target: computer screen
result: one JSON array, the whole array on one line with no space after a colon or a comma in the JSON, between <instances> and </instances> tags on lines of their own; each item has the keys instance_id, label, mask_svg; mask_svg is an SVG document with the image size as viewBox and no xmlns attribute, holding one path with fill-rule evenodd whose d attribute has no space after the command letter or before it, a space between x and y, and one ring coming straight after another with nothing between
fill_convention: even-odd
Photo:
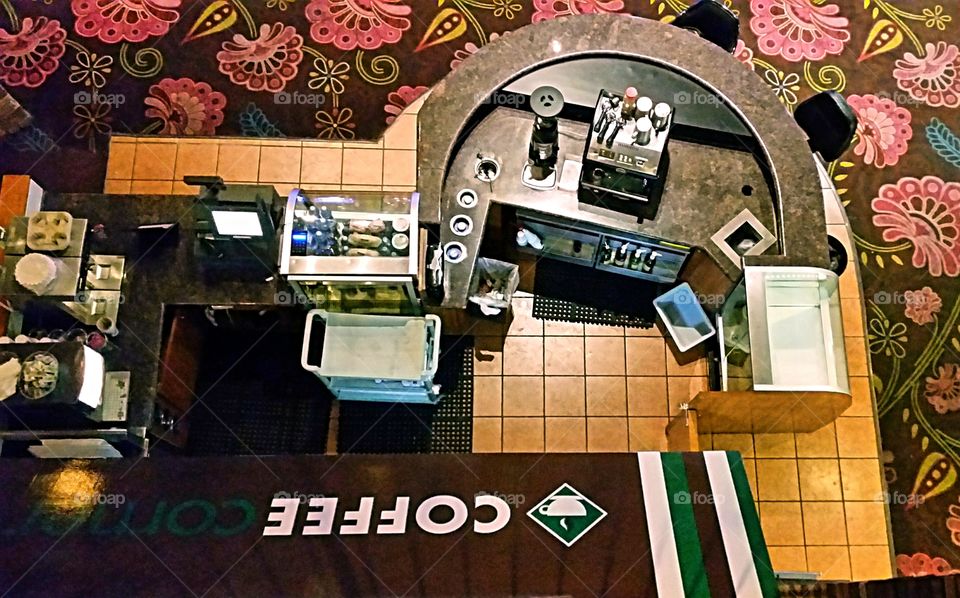
<instances>
[{"instance_id":1,"label":"computer screen","mask_svg":"<svg viewBox=\"0 0 960 598\"><path fill-rule=\"evenodd\" d=\"M235 211L217 210L215 209L211 211L216 229L218 235L225 236L248 237L260 237L264 235L263 230L258 212L254 211Z\"/></svg>"}]
</instances>

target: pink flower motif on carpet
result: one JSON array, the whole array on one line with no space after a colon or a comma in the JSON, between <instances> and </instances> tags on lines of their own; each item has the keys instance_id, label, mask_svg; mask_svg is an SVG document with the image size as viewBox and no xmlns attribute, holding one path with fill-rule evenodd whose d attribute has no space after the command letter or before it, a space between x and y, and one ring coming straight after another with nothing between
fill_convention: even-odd
<instances>
[{"instance_id":1,"label":"pink flower motif on carpet","mask_svg":"<svg viewBox=\"0 0 960 598\"><path fill-rule=\"evenodd\" d=\"M828 55L840 54L851 37L848 30L849 20L839 15L839 7L834 4L815 5L811 0L751 0L750 7L752 13L750 27L757 37L757 49L769 56L780 56L790 62L806 60L817 61Z\"/></svg>"},{"instance_id":2,"label":"pink flower motif on carpet","mask_svg":"<svg viewBox=\"0 0 960 598\"><path fill-rule=\"evenodd\" d=\"M386 121L388 125L393 123L406 107L412 103L430 88L424 86L411 87L404 85L387 95L388 102L383 108L388 115Z\"/></svg>"},{"instance_id":3,"label":"pink flower motif on carpet","mask_svg":"<svg viewBox=\"0 0 960 598\"><path fill-rule=\"evenodd\" d=\"M916 553L912 555L900 554L896 555L896 562L897 568L902 576L913 577L931 575L945 575L959 572L953 568L948 561L940 557L932 557L923 553ZM951 522L949 518L947 524L949 529Z\"/></svg>"},{"instance_id":4,"label":"pink flower motif on carpet","mask_svg":"<svg viewBox=\"0 0 960 598\"><path fill-rule=\"evenodd\" d=\"M404 4L399 0L312 0L305 8L306 19L311 23L310 36L318 43L327 44L331 43L340 50L348 51L359 48L365 50L377 49L383 45L396 43L401 39L403 32L410 28L411 22L407 17L412 13L412 8Z\"/></svg>"},{"instance_id":5,"label":"pink flower motif on carpet","mask_svg":"<svg viewBox=\"0 0 960 598\"><path fill-rule=\"evenodd\" d=\"M451 70L458 68L463 61L477 52L481 48L472 42L467 42L463 49L459 49L454 52L454 59L451 61L450 66ZM492 42L500 37L500 34L496 33L491 33L489 37L489 42Z\"/></svg>"},{"instance_id":6,"label":"pink flower motif on carpet","mask_svg":"<svg viewBox=\"0 0 960 598\"><path fill-rule=\"evenodd\" d=\"M543 21L565 16L570 16L582 14L609 13L616 13L623 10L624 4L622 0L534 0L534 13L532 17L532 23L537 23Z\"/></svg>"},{"instance_id":7,"label":"pink flower motif on carpet","mask_svg":"<svg viewBox=\"0 0 960 598\"><path fill-rule=\"evenodd\" d=\"M38 87L58 68L60 60L65 53L66 32L57 20L50 20L44 17L31 18L27 17L22 20L20 31L12 33L0 29L0 82L14 87L21 86L32 88Z\"/></svg>"},{"instance_id":8,"label":"pink flower motif on carpet","mask_svg":"<svg viewBox=\"0 0 960 598\"><path fill-rule=\"evenodd\" d=\"M935 176L927 176L920 180L910 177L901 178L896 184L885 184L880 188L878 196L872 200L871 205L875 214L872 220L873 224L882 230L882 239L887 242L909 241L915 247L911 262L915 268L927 267L931 275L955 277L960 273L960 248L957 243L960 236L960 183L954 182L947 183Z\"/></svg>"},{"instance_id":9,"label":"pink flower motif on carpet","mask_svg":"<svg viewBox=\"0 0 960 598\"><path fill-rule=\"evenodd\" d=\"M77 19L74 26L77 34L86 37L96 37L105 43L132 42L141 42L152 36L161 36L167 33L171 25L179 19L180 0L72 0L71 4L72 10Z\"/></svg>"},{"instance_id":10,"label":"pink flower motif on carpet","mask_svg":"<svg viewBox=\"0 0 960 598\"><path fill-rule=\"evenodd\" d=\"M936 44L930 43L925 44L926 56L918 57L909 52L905 53L904 58L896 60L893 75L900 89L909 93L912 98L923 102L932 107L945 107L954 108L960 106L960 47L941 41Z\"/></svg>"},{"instance_id":11,"label":"pink flower motif on carpet","mask_svg":"<svg viewBox=\"0 0 960 598\"><path fill-rule=\"evenodd\" d=\"M223 123L224 117L223 111L227 103L226 95L213 90L209 84L186 78L176 79L166 78L149 88L149 96L143 101L148 107L145 112L146 118L160 118L162 125L159 134L176 135L213 135L217 126Z\"/></svg>"},{"instance_id":12,"label":"pink flower motif on carpet","mask_svg":"<svg viewBox=\"0 0 960 598\"><path fill-rule=\"evenodd\" d=\"M229 76L231 81L252 91L280 92L297 74L299 65L303 58L303 38L297 33L295 28L281 23L271 25L261 24L258 38L250 40L236 33L232 40L224 42L221 51L217 53L220 72Z\"/></svg>"},{"instance_id":13,"label":"pink flower motif on carpet","mask_svg":"<svg viewBox=\"0 0 960 598\"><path fill-rule=\"evenodd\" d=\"M895 165L901 156L907 152L908 142L912 137L911 114L906 108L900 107L892 100L874 95L868 94L863 96L851 95L847 97L847 101L858 117L858 123L856 131L858 140L854 150L856 155L864 156L864 163L880 168Z\"/></svg>"},{"instance_id":14,"label":"pink flower motif on carpet","mask_svg":"<svg viewBox=\"0 0 960 598\"><path fill-rule=\"evenodd\" d=\"M926 377L925 395L928 401L938 413L943 414L960 409L960 366L954 363L950 363L939 366L935 377ZM950 511L958 518L956 531L960 532L960 507L957 507L958 513L953 513L954 506Z\"/></svg>"},{"instance_id":15,"label":"pink flower motif on carpet","mask_svg":"<svg viewBox=\"0 0 960 598\"><path fill-rule=\"evenodd\" d=\"M738 39L733 54L735 58L752 70L756 70L752 61L754 56L753 50L747 46L743 41Z\"/></svg>"},{"instance_id":16,"label":"pink flower motif on carpet","mask_svg":"<svg viewBox=\"0 0 960 598\"><path fill-rule=\"evenodd\" d=\"M934 321L934 316L940 312L942 307L942 300L938 293L932 290L928 285L916 291L908 290L904 292L905 303L905 316L918 325L924 325Z\"/></svg>"}]
</instances>

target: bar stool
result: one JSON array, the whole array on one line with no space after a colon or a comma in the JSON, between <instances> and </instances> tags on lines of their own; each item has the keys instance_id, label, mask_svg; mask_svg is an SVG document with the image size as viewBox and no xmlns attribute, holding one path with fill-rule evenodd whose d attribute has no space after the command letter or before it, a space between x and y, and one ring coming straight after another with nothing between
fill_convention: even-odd
<instances>
[{"instance_id":1,"label":"bar stool","mask_svg":"<svg viewBox=\"0 0 960 598\"><path fill-rule=\"evenodd\" d=\"M806 133L811 150L819 153L825 161L831 162L839 158L850 145L857 129L858 121L855 113L840 94L832 90L828 90L819 93L800 103L794 111L794 119Z\"/></svg>"},{"instance_id":2,"label":"bar stool","mask_svg":"<svg viewBox=\"0 0 960 598\"><path fill-rule=\"evenodd\" d=\"M678 15L671 24L681 28L689 30L729 52L733 53L739 38L739 22L738 17L721 3L715 0L701 0Z\"/></svg>"}]
</instances>

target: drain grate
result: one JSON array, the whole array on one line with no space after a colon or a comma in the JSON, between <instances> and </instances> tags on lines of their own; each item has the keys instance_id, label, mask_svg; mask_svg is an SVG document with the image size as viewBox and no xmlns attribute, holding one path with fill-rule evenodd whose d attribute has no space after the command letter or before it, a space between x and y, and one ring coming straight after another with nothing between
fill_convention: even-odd
<instances>
[{"instance_id":1,"label":"drain grate","mask_svg":"<svg viewBox=\"0 0 960 598\"><path fill-rule=\"evenodd\" d=\"M631 327L636 328L650 328L654 326L654 320L650 318L642 318L582 305L569 301L544 297L537 294L534 299L532 316L537 319L563 321L568 322Z\"/></svg>"}]
</instances>

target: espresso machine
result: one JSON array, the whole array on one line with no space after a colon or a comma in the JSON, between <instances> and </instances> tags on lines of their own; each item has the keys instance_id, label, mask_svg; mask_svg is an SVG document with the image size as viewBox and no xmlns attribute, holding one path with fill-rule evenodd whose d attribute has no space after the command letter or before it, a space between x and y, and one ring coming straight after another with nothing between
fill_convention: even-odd
<instances>
[{"instance_id":1,"label":"espresso machine","mask_svg":"<svg viewBox=\"0 0 960 598\"><path fill-rule=\"evenodd\" d=\"M602 89L596 104L589 136L584 150L578 195L579 203L636 216L639 221L655 218L669 164L668 141L674 118L674 108L664 102L654 103L649 97L641 96L635 88L629 86L622 95Z\"/></svg>"}]
</instances>

